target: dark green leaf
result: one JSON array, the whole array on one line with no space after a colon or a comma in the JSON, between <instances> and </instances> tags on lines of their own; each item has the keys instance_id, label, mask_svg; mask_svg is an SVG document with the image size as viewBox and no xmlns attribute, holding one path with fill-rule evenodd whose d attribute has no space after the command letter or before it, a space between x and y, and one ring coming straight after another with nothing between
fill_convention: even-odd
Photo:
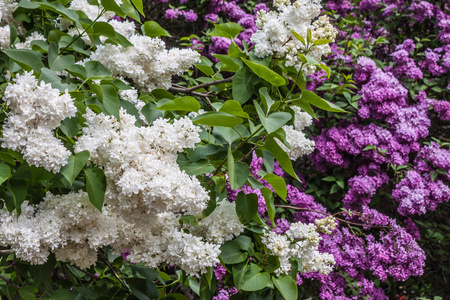
<instances>
[{"instance_id":1,"label":"dark green leaf","mask_svg":"<svg viewBox=\"0 0 450 300\"><path fill-rule=\"evenodd\" d=\"M9 180L7 186L8 189L11 195L11 200L14 202L12 203L18 214L19 216L21 212L21 206L25 199L27 195L27 184L25 180Z\"/></svg>"},{"instance_id":2,"label":"dark green leaf","mask_svg":"<svg viewBox=\"0 0 450 300\"><path fill-rule=\"evenodd\" d=\"M247 252L242 252L239 244L233 241L226 241L220 248L221 252L220 256L222 260L225 264L236 264L244 261L247 257Z\"/></svg>"},{"instance_id":3,"label":"dark green leaf","mask_svg":"<svg viewBox=\"0 0 450 300\"><path fill-rule=\"evenodd\" d=\"M236 199L236 212L242 224L246 224L251 221L258 211L258 198L256 194L250 194L246 195L242 192L239 192Z\"/></svg>"},{"instance_id":4,"label":"dark green leaf","mask_svg":"<svg viewBox=\"0 0 450 300\"><path fill-rule=\"evenodd\" d=\"M145 279L141 278L126 278L125 280L126 282L129 286L131 290L132 294L140 300L147 300L154 299L158 298L159 294L158 290L155 284L150 280Z\"/></svg>"},{"instance_id":5,"label":"dark green leaf","mask_svg":"<svg viewBox=\"0 0 450 300\"><path fill-rule=\"evenodd\" d=\"M234 286L239 290L241 290L242 281L245 274L249 269L249 267L243 262L241 263L232 265L232 271Z\"/></svg>"},{"instance_id":6,"label":"dark green leaf","mask_svg":"<svg viewBox=\"0 0 450 300\"><path fill-rule=\"evenodd\" d=\"M36 298L35 294L39 291L37 287L28 285L18 290L18 292L21 297L21 299L26 300L32 300L36 299Z\"/></svg>"},{"instance_id":7,"label":"dark green leaf","mask_svg":"<svg viewBox=\"0 0 450 300\"><path fill-rule=\"evenodd\" d=\"M261 268L259 267L255 264L250 264L250 266L249 271L245 273L243 280L242 289L245 291L255 291L263 289L269 282L270 280L270 275L266 272L261 272Z\"/></svg>"},{"instance_id":8,"label":"dark green leaf","mask_svg":"<svg viewBox=\"0 0 450 300\"><path fill-rule=\"evenodd\" d=\"M275 225L274 221L275 213L274 199L273 194L271 190L265 187L261 189L261 191L264 197L268 214L273 228Z\"/></svg>"},{"instance_id":9,"label":"dark green leaf","mask_svg":"<svg viewBox=\"0 0 450 300\"><path fill-rule=\"evenodd\" d=\"M96 168L89 168L84 170L86 177L86 189L88 193L90 202L101 212L102 210L104 199L106 188L106 178L104 173L102 169Z\"/></svg>"},{"instance_id":10,"label":"dark green leaf","mask_svg":"<svg viewBox=\"0 0 450 300\"><path fill-rule=\"evenodd\" d=\"M25 70L28 71L34 70L38 74L40 74L40 70L44 67L44 64L42 63L40 54L36 51L24 49L9 49L7 50L3 50L3 52Z\"/></svg>"},{"instance_id":11,"label":"dark green leaf","mask_svg":"<svg viewBox=\"0 0 450 300\"><path fill-rule=\"evenodd\" d=\"M259 81L258 77L246 68L240 68L235 74L232 81L232 97L241 104L243 104L250 99L254 91L254 87Z\"/></svg>"},{"instance_id":12,"label":"dark green leaf","mask_svg":"<svg viewBox=\"0 0 450 300\"><path fill-rule=\"evenodd\" d=\"M292 163L285 151L280 147L273 137L269 135L266 139L264 147L261 148L267 150L274 156L274 157L279 163L282 168L289 174L296 179L299 180L292 166Z\"/></svg>"}]
</instances>

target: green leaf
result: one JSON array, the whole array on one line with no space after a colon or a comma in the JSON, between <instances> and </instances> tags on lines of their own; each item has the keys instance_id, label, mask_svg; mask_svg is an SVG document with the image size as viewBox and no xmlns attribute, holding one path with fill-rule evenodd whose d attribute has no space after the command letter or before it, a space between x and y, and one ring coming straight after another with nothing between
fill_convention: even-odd
<instances>
[{"instance_id":1,"label":"green leaf","mask_svg":"<svg viewBox=\"0 0 450 300\"><path fill-rule=\"evenodd\" d=\"M90 202L101 212L102 210L104 199L106 188L106 178L103 170L93 167L95 168L89 168L84 170L86 177L86 189L88 193Z\"/></svg>"},{"instance_id":2,"label":"green leaf","mask_svg":"<svg viewBox=\"0 0 450 300\"><path fill-rule=\"evenodd\" d=\"M73 65L66 66L65 69L66 70L72 75L84 80L87 78L86 71L85 67L81 65L77 64L73 64Z\"/></svg>"},{"instance_id":3,"label":"green leaf","mask_svg":"<svg viewBox=\"0 0 450 300\"><path fill-rule=\"evenodd\" d=\"M232 97L241 104L243 104L248 101L253 94L254 90L254 86L260 81L256 75L246 68L240 68L235 74L232 81Z\"/></svg>"},{"instance_id":4,"label":"green leaf","mask_svg":"<svg viewBox=\"0 0 450 300\"><path fill-rule=\"evenodd\" d=\"M100 63L101 62L95 61L87 61L84 66L86 71L86 76L87 80L95 80L99 79L112 80L112 72Z\"/></svg>"},{"instance_id":5,"label":"green leaf","mask_svg":"<svg viewBox=\"0 0 450 300\"><path fill-rule=\"evenodd\" d=\"M167 31L160 26L157 22L153 21L148 21L144 23L144 24L141 28L144 35L154 38L156 37L165 36L169 37L171 36L168 31Z\"/></svg>"},{"instance_id":6,"label":"green leaf","mask_svg":"<svg viewBox=\"0 0 450 300\"><path fill-rule=\"evenodd\" d=\"M209 112L200 115L193 119L192 118L193 123L199 124L202 125L214 126L231 127L231 128L241 123L243 123L243 119L223 112Z\"/></svg>"},{"instance_id":7,"label":"green leaf","mask_svg":"<svg viewBox=\"0 0 450 300\"><path fill-rule=\"evenodd\" d=\"M114 28L109 24L105 22L95 22L93 26L92 27L94 32L93 35L94 39L100 36L104 36L108 38L109 40L115 44L118 44L123 46L124 47L129 47L133 45L123 36L114 30Z\"/></svg>"},{"instance_id":8,"label":"green leaf","mask_svg":"<svg viewBox=\"0 0 450 300\"><path fill-rule=\"evenodd\" d=\"M313 109L309 103L304 100L300 99L293 102L292 104L297 106L301 108L301 109L307 113L312 117L318 120L318 119Z\"/></svg>"},{"instance_id":9,"label":"green leaf","mask_svg":"<svg viewBox=\"0 0 450 300\"><path fill-rule=\"evenodd\" d=\"M245 274L249 269L249 267L243 262L241 263L232 265L232 271L234 286L239 290L241 290L242 281Z\"/></svg>"},{"instance_id":10,"label":"green leaf","mask_svg":"<svg viewBox=\"0 0 450 300\"><path fill-rule=\"evenodd\" d=\"M72 55L67 55L63 56L58 54L58 46L53 41L49 46L48 57L48 61L50 69L54 71L61 71L65 69L67 65L73 65L75 62L75 57Z\"/></svg>"},{"instance_id":11,"label":"green leaf","mask_svg":"<svg viewBox=\"0 0 450 300\"><path fill-rule=\"evenodd\" d=\"M230 150L229 148L227 161L228 169L228 173L230 186L232 190L234 190L238 189L243 185L244 185L247 180L248 175L250 170L248 165L244 163L240 162L235 162L232 154Z\"/></svg>"},{"instance_id":12,"label":"green leaf","mask_svg":"<svg viewBox=\"0 0 450 300\"><path fill-rule=\"evenodd\" d=\"M18 290L18 292L21 297L21 299L26 300L32 300L36 299L36 298L35 294L38 293L39 289L37 287L28 285Z\"/></svg>"},{"instance_id":13,"label":"green leaf","mask_svg":"<svg viewBox=\"0 0 450 300\"><path fill-rule=\"evenodd\" d=\"M111 11L123 18L126 16L124 12L121 8L116 2L115 0L101 0L101 4L107 11Z\"/></svg>"},{"instance_id":14,"label":"green leaf","mask_svg":"<svg viewBox=\"0 0 450 300\"><path fill-rule=\"evenodd\" d=\"M120 101L117 90L113 86L109 85L103 85L105 84L100 85L92 84L90 89L95 93L96 93L103 105L107 112L108 113L113 116L118 120L120 119Z\"/></svg>"},{"instance_id":15,"label":"green leaf","mask_svg":"<svg viewBox=\"0 0 450 300\"><path fill-rule=\"evenodd\" d=\"M250 194L246 195L242 192L239 192L236 199L236 212L242 224L246 224L249 223L258 212L258 198L256 194Z\"/></svg>"},{"instance_id":16,"label":"green leaf","mask_svg":"<svg viewBox=\"0 0 450 300\"><path fill-rule=\"evenodd\" d=\"M321 63L317 66L326 72L328 78L330 78L331 74L331 69L327 66L324 64Z\"/></svg>"},{"instance_id":17,"label":"green leaf","mask_svg":"<svg viewBox=\"0 0 450 300\"><path fill-rule=\"evenodd\" d=\"M219 112L223 112L240 117L247 118L249 118L249 115L245 112L243 110L241 106L238 101L232 100L227 100L222 106L219 110Z\"/></svg>"},{"instance_id":18,"label":"green leaf","mask_svg":"<svg viewBox=\"0 0 450 300\"><path fill-rule=\"evenodd\" d=\"M232 58L227 55L213 54L214 57L219 60L222 64L221 68L220 66L220 71L235 72L240 69L240 65L235 62Z\"/></svg>"},{"instance_id":19,"label":"green leaf","mask_svg":"<svg viewBox=\"0 0 450 300\"><path fill-rule=\"evenodd\" d=\"M296 32L291 29L291 32L294 36L295 37L306 46L306 43L304 39L300 34Z\"/></svg>"},{"instance_id":20,"label":"green leaf","mask_svg":"<svg viewBox=\"0 0 450 300\"><path fill-rule=\"evenodd\" d=\"M139 12L140 13L144 16L145 16L143 9L143 1L141 0L131 0L131 1L136 8Z\"/></svg>"},{"instance_id":21,"label":"green leaf","mask_svg":"<svg viewBox=\"0 0 450 300\"><path fill-rule=\"evenodd\" d=\"M264 150L268 150L274 157L279 163L282 168L290 175L296 179L299 180L292 166L292 163L285 151L280 147L273 137L269 135L266 139L265 141L265 145L260 149Z\"/></svg>"},{"instance_id":22,"label":"green leaf","mask_svg":"<svg viewBox=\"0 0 450 300\"><path fill-rule=\"evenodd\" d=\"M201 107L201 106L198 101L194 98L189 96L184 96L186 97L177 98L169 101L165 103L160 106L155 107L155 109L162 110L183 111L191 111L198 112L198 111Z\"/></svg>"},{"instance_id":23,"label":"green leaf","mask_svg":"<svg viewBox=\"0 0 450 300\"><path fill-rule=\"evenodd\" d=\"M284 274L278 277L272 276L272 280L275 285L282 295L286 300L297 300L298 298L298 288L295 281L289 276Z\"/></svg>"},{"instance_id":24,"label":"green leaf","mask_svg":"<svg viewBox=\"0 0 450 300\"><path fill-rule=\"evenodd\" d=\"M260 97L264 104L266 108L266 111L270 111L271 107L274 102L271 98L268 92L267 87L264 87L259 89L259 93Z\"/></svg>"},{"instance_id":25,"label":"green leaf","mask_svg":"<svg viewBox=\"0 0 450 300\"><path fill-rule=\"evenodd\" d=\"M188 175L195 175L193 176L201 175L213 172L215 169L215 167L206 161L201 161L203 162L189 162L180 166L181 169L185 171Z\"/></svg>"},{"instance_id":26,"label":"green leaf","mask_svg":"<svg viewBox=\"0 0 450 300\"><path fill-rule=\"evenodd\" d=\"M71 155L68 159L68 163L64 166L61 169L61 173L68 181L68 182L72 185L75 179L81 171L84 166L89 159L90 155L89 151L85 150L76 154L75 156Z\"/></svg>"},{"instance_id":27,"label":"green leaf","mask_svg":"<svg viewBox=\"0 0 450 300\"><path fill-rule=\"evenodd\" d=\"M331 40L327 39L318 39L314 41L313 44L314 46L318 45L322 45L331 43Z\"/></svg>"},{"instance_id":28,"label":"green leaf","mask_svg":"<svg viewBox=\"0 0 450 300\"><path fill-rule=\"evenodd\" d=\"M10 31L10 44L12 45L15 41L17 37L17 29L14 25L10 24L9 23Z\"/></svg>"},{"instance_id":29,"label":"green leaf","mask_svg":"<svg viewBox=\"0 0 450 300\"><path fill-rule=\"evenodd\" d=\"M12 205L16 210L18 214L19 216L21 212L21 206L25 199L27 195L27 184L25 180L9 180L7 185L7 189L8 189L11 195Z\"/></svg>"},{"instance_id":30,"label":"green leaf","mask_svg":"<svg viewBox=\"0 0 450 300\"><path fill-rule=\"evenodd\" d=\"M267 265L266 270L268 273L272 273L280 267L280 263L278 257L273 255L270 255L267 260Z\"/></svg>"},{"instance_id":31,"label":"green leaf","mask_svg":"<svg viewBox=\"0 0 450 300\"><path fill-rule=\"evenodd\" d=\"M11 175L11 170L9 166L5 164L1 163L3 164L0 164L0 185L4 183Z\"/></svg>"},{"instance_id":32,"label":"green leaf","mask_svg":"<svg viewBox=\"0 0 450 300\"><path fill-rule=\"evenodd\" d=\"M237 243L238 243L241 249L242 250L246 251L250 254L252 254L254 252L253 248L253 244L251 238L247 236L243 235L241 235L236 238L233 240Z\"/></svg>"},{"instance_id":33,"label":"green leaf","mask_svg":"<svg viewBox=\"0 0 450 300\"><path fill-rule=\"evenodd\" d=\"M25 49L9 49L7 50L3 50L4 53L21 67L25 70L28 71L34 70L37 74L41 74L40 73L41 68L45 67L41 60L41 55L36 51Z\"/></svg>"},{"instance_id":34,"label":"green leaf","mask_svg":"<svg viewBox=\"0 0 450 300\"><path fill-rule=\"evenodd\" d=\"M221 252L220 256L222 260L225 264L236 264L244 261L247 257L247 252L242 252L239 244L233 241L226 241L220 248Z\"/></svg>"},{"instance_id":35,"label":"green leaf","mask_svg":"<svg viewBox=\"0 0 450 300\"><path fill-rule=\"evenodd\" d=\"M214 24L215 28L209 35L211 36L226 37L224 38L234 39L243 29L243 27L236 23L232 22L226 22L228 23Z\"/></svg>"},{"instance_id":36,"label":"green leaf","mask_svg":"<svg viewBox=\"0 0 450 300\"><path fill-rule=\"evenodd\" d=\"M66 289L57 289L53 294L52 299L57 300L73 300L74 298L74 296L72 294L72 292Z\"/></svg>"},{"instance_id":37,"label":"green leaf","mask_svg":"<svg viewBox=\"0 0 450 300\"><path fill-rule=\"evenodd\" d=\"M266 205L268 215L272 225L272 227L275 227L274 219L276 210L274 204L274 199L273 194L271 190L265 187L261 189L261 191L264 197Z\"/></svg>"},{"instance_id":38,"label":"green leaf","mask_svg":"<svg viewBox=\"0 0 450 300\"><path fill-rule=\"evenodd\" d=\"M273 85L276 86L281 86L285 84L286 82L284 78L280 75L267 67L262 65L243 58L242 57L242 61L257 75L261 78L267 81Z\"/></svg>"},{"instance_id":39,"label":"green leaf","mask_svg":"<svg viewBox=\"0 0 450 300\"><path fill-rule=\"evenodd\" d=\"M263 180L267 181L272 187L278 195L279 196L285 201L286 201L287 192L286 183L284 179L274 174L269 173L265 175L264 174Z\"/></svg>"},{"instance_id":40,"label":"green leaf","mask_svg":"<svg viewBox=\"0 0 450 300\"><path fill-rule=\"evenodd\" d=\"M79 127L78 118L76 115L75 117L69 118L64 119L61 123L60 126L60 128L64 134L71 138L78 134L79 130Z\"/></svg>"},{"instance_id":41,"label":"green leaf","mask_svg":"<svg viewBox=\"0 0 450 300\"><path fill-rule=\"evenodd\" d=\"M200 295L200 289L199 282L194 277L190 276L188 276L187 281L190 288L198 295Z\"/></svg>"},{"instance_id":42,"label":"green leaf","mask_svg":"<svg viewBox=\"0 0 450 300\"><path fill-rule=\"evenodd\" d=\"M310 91L306 90L305 89L302 93L300 100L303 100L317 107L327 111L340 112L347 112L338 106L320 97L314 93ZM296 100L295 102L294 100L294 106L295 104Z\"/></svg>"},{"instance_id":43,"label":"green leaf","mask_svg":"<svg viewBox=\"0 0 450 300\"><path fill-rule=\"evenodd\" d=\"M33 280L33 284L40 286L45 281L50 278L51 275L56 265L56 261L55 256L54 254L51 254L43 265L30 265L28 270L29 270L31 277Z\"/></svg>"},{"instance_id":44,"label":"green leaf","mask_svg":"<svg viewBox=\"0 0 450 300\"><path fill-rule=\"evenodd\" d=\"M262 109L259 104L255 101L254 100L254 104L257 112L262 124L269 134L274 132L281 128L283 126L292 118L291 114L290 114L286 112L276 112L271 114L267 117L265 117L265 115Z\"/></svg>"},{"instance_id":45,"label":"green leaf","mask_svg":"<svg viewBox=\"0 0 450 300\"><path fill-rule=\"evenodd\" d=\"M262 269L255 264L251 263L250 266L249 271L245 273L243 280L242 289L245 291L255 291L263 289L269 282L270 280L270 275L266 272L261 272Z\"/></svg>"},{"instance_id":46,"label":"green leaf","mask_svg":"<svg viewBox=\"0 0 450 300\"><path fill-rule=\"evenodd\" d=\"M159 293L157 288L155 284L150 280L141 278L126 278L125 280L126 282L129 286L131 290L132 294L140 300L146 300L155 299L159 297Z\"/></svg>"}]
</instances>

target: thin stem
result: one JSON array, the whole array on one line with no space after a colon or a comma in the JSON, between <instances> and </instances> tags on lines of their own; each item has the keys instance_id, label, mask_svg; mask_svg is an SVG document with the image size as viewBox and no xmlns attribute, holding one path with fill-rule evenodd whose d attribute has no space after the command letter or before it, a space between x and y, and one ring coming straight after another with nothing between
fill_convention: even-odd
<instances>
[{"instance_id":1,"label":"thin stem","mask_svg":"<svg viewBox=\"0 0 450 300\"><path fill-rule=\"evenodd\" d=\"M238 150L241 147L250 139L258 133L263 126L260 124L251 135L246 138L239 143L231 152L231 154L232 154ZM216 168L212 174L212 176L216 175L227 160L228 158L227 156L226 158L222 160L218 167ZM212 184L213 182L212 178L208 183L208 185Z\"/></svg>"},{"instance_id":2,"label":"thin stem","mask_svg":"<svg viewBox=\"0 0 450 300\"><path fill-rule=\"evenodd\" d=\"M7 284L12 286L16 288L16 289L20 289L21 287L13 283L12 281L1 275L0 274L0 279L1 279L7 283Z\"/></svg>"},{"instance_id":3,"label":"thin stem","mask_svg":"<svg viewBox=\"0 0 450 300\"><path fill-rule=\"evenodd\" d=\"M230 82L233 80L233 76L225 79L217 80L211 82L203 83L199 85L188 88L184 87L180 87L179 85L175 85L170 88L169 89L169 90L173 89L172 90L183 93L190 94L194 94L194 91L199 89L207 87L218 84Z\"/></svg>"},{"instance_id":4,"label":"thin stem","mask_svg":"<svg viewBox=\"0 0 450 300\"><path fill-rule=\"evenodd\" d=\"M69 47L81 37L97 20L107 11L104 9L102 9L101 13L98 15L96 19L85 28L81 34L80 34L74 39L64 48L59 52L59 56L60 55Z\"/></svg>"},{"instance_id":5,"label":"thin stem","mask_svg":"<svg viewBox=\"0 0 450 300\"><path fill-rule=\"evenodd\" d=\"M321 212L316 210L305 208L301 208L293 206L287 205L275 205L275 207L289 208L291 209L300 210L304 210L313 212L321 214L328 216L330 215L329 213ZM359 226L363 226L366 224L357 223L345 220L346 219L343 219L335 217L335 219L345 223ZM390 226L372 226L370 227L379 228L390 228Z\"/></svg>"},{"instance_id":6,"label":"thin stem","mask_svg":"<svg viewBox=\"0 0 450 300\"><path fill-rule=\"evenodd\" d=\"M114 268L108 260L108 259L103 252L99 251L99 255L101 256L104 261L108 266L110 268L114 275L122 285L122 286L128 290L128 287L118 275L114 269Z\"/></svg>"}]
</instances>

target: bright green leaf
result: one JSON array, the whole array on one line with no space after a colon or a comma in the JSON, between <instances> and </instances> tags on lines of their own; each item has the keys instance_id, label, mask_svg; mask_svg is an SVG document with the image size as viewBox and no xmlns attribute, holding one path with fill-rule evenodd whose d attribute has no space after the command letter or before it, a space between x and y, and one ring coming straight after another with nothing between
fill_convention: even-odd
<instances>
[{"instance_id":1,"label":"bright green leaf","mask_svg":"<svg viewBox=\"0 0 450 300\"><path fill-rule=\"evenodd\" d=\"M283 274L278 277L272 276L272 280L275 285L282 295L286 300L297 300L298 298L298 288L295 281L289 276L284 274Z\"/></svg>"},{"instance_id":2,"label":"bright green leaf","mask_svg":"<svg viewBox=\"0 0 450 300\"><path fill-rule=\"evenodd\" d=\"M157 22L153 21L148 21L144 23L144 24L141 28L144 35L148 36L153 38L162 36L166 36L170 37L171 36L168 31L167 31L160 26Z\"/></svg>"},{"instance_id":3,"label":"bright green leaf","mask_svg":"<svg viewBox=\"0 0 450 300\"><path fill-rule=\"evenodd\" d=\"M66 178L71 185L72 185L75 179L81 171L83 167L84 167L90 156L90 155L89 151L85 150L76 154L75 156L71 155L68 159L68 163L64 166L62 167L60 171L62 175Z\"/></svg>"},{"instance_id":4,"label":"bright green leaf","mask_svg":"<svg viewBox=\"0 0 450 300\"><path fill-rule=\"evenodd\" d=\"M0 185L4 183L9 178L11 174L11 170L9 166L5 164L0 164Z\"/></svg>"},{"instance_id":5,"label":"bright green leaf","mask_svg":"<svg viewBox=\"0 0 450 300\"><path fill-rule=\"evenodd\" d=\"M280 75L267 67L257 63L250 61L246 59L242 58L242 61L257 75L261 78L267 81L273 85L276 86L280 86L285 84L285 79Z\"/></svg>"},{"instance_id":6,"label":"bright green leaf","mask_svg":"<svg viewBox=\"0 0 450 300\"><path fill-rule=\"evenodd\" d=\"M201 107L201 106L198 101L194 98L189 96L184 96L186 97L177 98L169 101L165 103L160 106L155 107L155 109L162 110L183 111L192 111L197 112Z\"/></svg>"}]
</instances>

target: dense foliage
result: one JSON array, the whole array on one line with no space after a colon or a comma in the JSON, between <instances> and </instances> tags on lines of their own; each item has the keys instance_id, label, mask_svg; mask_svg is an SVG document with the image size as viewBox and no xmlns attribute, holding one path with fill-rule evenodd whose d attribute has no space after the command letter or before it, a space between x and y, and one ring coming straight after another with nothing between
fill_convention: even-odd
<instances>
[{"instance_id":1,"label":"dense foliage","mask_svg":"<svg viewBox=\"0 0 450 300\"><path fill-rule=\"evenodd\" d=\"M355 1L332 0L319 3L308 0L263 2L214 0L147 1L137 0L0 0L1 125L0 170L0 294L7 299L307 299L438 299L449 295L449 271L450 127L450 45L450 9L448 1L370 0Z\"/></svg>"}]
</instances>

